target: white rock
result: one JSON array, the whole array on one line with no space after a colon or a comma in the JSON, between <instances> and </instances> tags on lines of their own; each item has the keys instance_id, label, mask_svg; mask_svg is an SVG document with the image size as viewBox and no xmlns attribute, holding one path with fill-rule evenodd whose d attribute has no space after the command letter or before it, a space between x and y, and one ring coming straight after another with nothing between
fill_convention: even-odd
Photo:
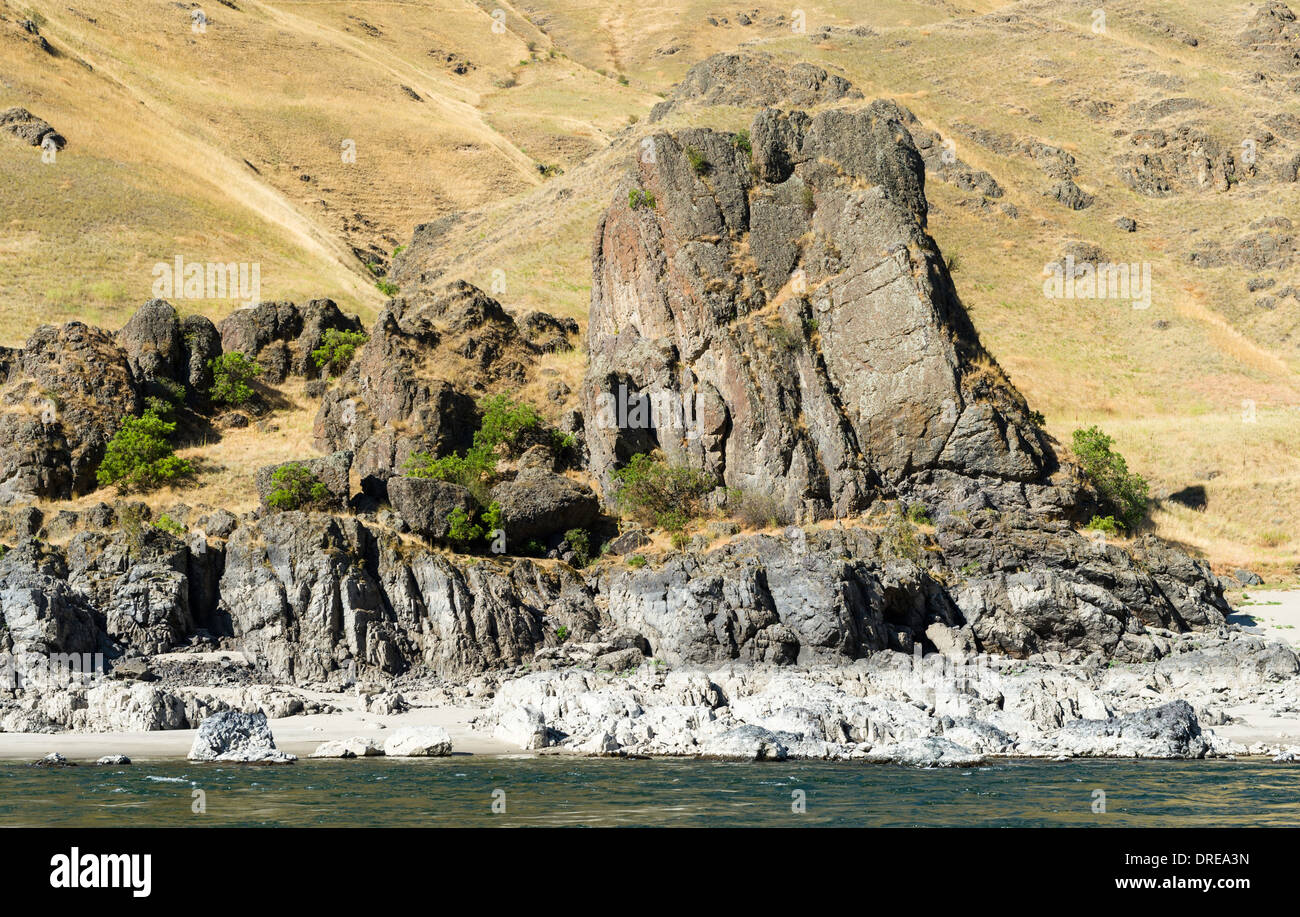
<instances>
[{"instance_id":1,"label":"white rock","mask_svg":"<svg viewBox=\"0 0 1300 917\"><path fill-rule=\"evenodd\" d=\"M315 758L340 758L347 759L372 756L380 756L385 754L384 749L372 740L368 738L354 736L347 739L331 741L320 744L310 757Z\"/></svg>"},{"instance_id":2,"label":"white rock","mask_svg":"<svg viewBox=\"0 0 1300 917\"><path fill-rule=\"evenodd\" d=\"M447 731L439 726L401 727L386 739L384 746L384 754L391 757L414 757L445 756L452 753L452 741Z\"/></svg>"},{"instance_id":3,"label":"white rock","mask_svg":"<svg viewBox=\"0 0 1300 917\"><path fill-rule=\"evenodd\" d=\"M528 704L523 704L506 710L500 714L493 732L494 737L525 750L545 748L549 743L549 734L544 716L538 708Z\"/></svg>"}]
</instances>

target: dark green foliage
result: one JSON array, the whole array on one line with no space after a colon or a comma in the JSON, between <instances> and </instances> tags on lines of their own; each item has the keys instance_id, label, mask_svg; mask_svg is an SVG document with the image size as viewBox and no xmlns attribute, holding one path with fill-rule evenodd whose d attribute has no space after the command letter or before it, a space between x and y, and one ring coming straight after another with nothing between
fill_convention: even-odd
<instances>
[{"instance_id":1,"label":"dark green foliage","mask_svg":"<svg viewBox=\"0 0 1300 917\"><path fill-rule=\"evenodd\" d=\"M209 361L208 368L212 371L213 381L208 394L213 402L236 407L249 403L256 395L250 384L261 372L261 368L240 351L230 351Z\"/></svg>"},{"instance_id":2,"label":"dark green foliage","mask_svg":"<svg viewBox=\"0 0 1300 917\"><path fill-rule=\"evenodd\" d=\"M280 511L289 511L303 509L319 503L327 499L330 491L305 464L293 463L277 468L271 476L271 482L274 488L267 496L267 505L271 508Z\"/></svg>"},{"instance_id":3,"label":"dark green foliage","mask_svg":"<svg viewBox=\"0 0 1300 917\"><path fill-rule=\"evenodd\" d=\"M1125 459L1112 449L1113 439L1094 426L1084 430L1076 430L1073 434L1073 450L1085 476L1097 490L1104 508L1111 510L1116 522L1126 530L1131 531L1145 519L1149 503L1148 484L1143 477L1129 471Z\"/></svg>"},{"instance_id":4,"label":"dark green foliage","mask_svg":"<svg viewBox=\"0 0 1300 917\"><path fill-rule=\"evenodd\" d=\"M752 156L752 145L749 131L746 129L742 129L735 134L733 141L735 147L747 156Z\"/></svg>"},{"instance_id":5,"label":"dark green foliage","mask_svg":"<svg viewBox=\"0 0 1300 917\"><path fill-rule=\"evenodd\" d=\"M133 490L151 490L192 474L194 470L190 462L176 456L168 438L175 432L176 424L151 413L146 413L143 417L128 417L106 445L104 456L97 471L97 481L101 486L116 485L121 493L127 493Z\"/></svg>"},{"instance_id":6,"label":"dark green foliage","mask_svg":"<svg viewBox=\"0 0 1300 917\"><path fill-rule=\"evenodd\" d=\"M313 350L311 356L316 366L327 370L330 375L336 375L348 366L354 357L356 349L368 340L368 335L360 331L347 331L336 329L328 329L323 333L321 346Z\"/></svg>"},{"instance_id":7,"label":"dark green foliage","mask_svg":"<svg viewBox=\"0 0 1300 917\"><path fill-rule=\"evenodd\" d=\"M590 537L589 533L583 529L572 529L565 532L564 538L575 555L575 566L584 567L592 560Z\"/></svg>"}]
</instances>

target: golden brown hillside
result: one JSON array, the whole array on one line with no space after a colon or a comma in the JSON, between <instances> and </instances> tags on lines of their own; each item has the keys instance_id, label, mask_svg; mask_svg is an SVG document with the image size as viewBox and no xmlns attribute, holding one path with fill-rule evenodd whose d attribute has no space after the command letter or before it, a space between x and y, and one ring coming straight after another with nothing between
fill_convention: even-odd
<instances>
[{"instance_id":1,"label":"golden brown hillside","mask_svg":"<svg viewBox=\"0 0 1300 917\"><path fill-rule=\"evenodd\" d=\"M326 297L369 318L380 305L392 251L411 242L393 279L464 277L519 314L537 308L586 321L592 228L642 136L687 125L741 129L766 102L724 84L690 98L672 88L710 54L742 50L789 68L806 61L848 81L861 96L817 104L856 107L889 96L917 115L916 136L933 135L938 166L927 176L930 224L981 338L1063 444L1073 429L1099 423L1160 495L1184 494L1156 511L1157 530L1226 566L1255 564L1278 576L1293 571L1300 553L1300 292L1295 232L1300 113L1290 55L1300 48L1300 30L1280 3L1106 3L1103 23L1085 2L812 2L789 6L608 2L216 2L200 4L0 1L0 111L17 105L50 122L68 141L52 162L16 138L0 133L0 292L3 343L20 343L37 323L78 318L115 329L151 294L153 265L174 260L260 263L262 299ZM1069 253L1079 261L1150 265L1150 308L1112 299L1048 299L1043 268ZM172 299L182 312L228 313L235 300ZM581 358L556 354L548 367L572 382L582 374ZM242 455L258 449L258 434L243 430Z\"/></svg>"}]
</instances>

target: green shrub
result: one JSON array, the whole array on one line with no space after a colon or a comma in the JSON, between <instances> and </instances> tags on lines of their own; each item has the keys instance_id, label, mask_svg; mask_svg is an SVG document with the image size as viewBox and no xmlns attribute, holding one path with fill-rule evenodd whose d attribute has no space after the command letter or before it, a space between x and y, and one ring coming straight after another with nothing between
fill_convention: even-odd
<instances>
[{"instance_id":1,"label":"green shrub","mask_svg":"<svg viewBox=\"0 0 1300 917\"><path fill-rule=\"evenodd\" d=\"M473 522L472 516L460 507L456 507L448 515L449 529L447 539L455 546L462 548L482 538L484 533L482 526Z\"/></svg>"},{"instance_id":2,"label":"green shrub","mask_svg":"<svg viewBox=\"0 0 1300 917\"><path fill-rule=\"evenodd\" d=\"M629 191L629 206L631 210L636 210L642 207L649 209L655 209L656 205L656 200L653 193L639 189L633 189Z\"/></svg>"},{"instance_id":3,"label":"green shrub","mask_svg":"<svg viewBox=\"0 0 1300 917\"><path fill-rule=\"evenodd\" d=\"M375 284L377 289L386 296L393 297L397 295L399 291L399 287L394 283L386 279L378 279Z\"/></svg>"},{"instance_id":4,"label":"green shrub","mask_svg":"<svg viewBox=\"0 0 1300 917\"><path fill-rule=\"evenodd\" d=\"M508 454L513 455L518 453L526 439L536 436L542 425L542 419L534 407L526 402L515 402L506 394L483 398L478 405L482 415L478 431L474 434L474 446L494 450L504 445Z\"/></svg>"},{"instance_id":5,"label":"green shrub","mask_svg":"<svg viewBox=\"0 0 1300 917\"><path fill-rule=\"evenodd\" d=\"M1110 510L1116 521L1123 529L1131 531L1145 518L1149 504L1148 483L1143 477L1129 471L1125 459L1112 449L1113 439L1094 426L1084 430L1076 430L1073 434L1073 451L1085 476L1097 490L1104 508Z\"/></svg>"},{"instance_id":6,"label":"green shrub","mask_svg":"<svg viewBox=\"0 0 1300 917\"><path fill-rule=\"evenodd\" d=\"M412 477L440 480L466 487L480 504L486 503L488 494L496 474L496 457L491 449L475 446L468 450L464 456L452 455L436 458L425 452L413 454L403 466L404 473Z\"/></svg>"},{"instance_id":7,"label":"green shrub","mask_svg":"<svg viewBox=\"0 0 1300 917\"><path fill-rule=\"evenodd\" d=\"M1114 536L1119 534L1121 527L1119 522L1112 516L1105 516L1095 515L1087 524L1084 528L1090 531L1102 532L1103 534Z\"/></svg>"},{"instance_id":8,"label":"green shrub","mask_svg":"<svg viewBox=\"0 0 1300 917\"><path fill-rule=\"evenodd\" d=\"M656 456L642 454L633 456L627 466L614 472L615 500L624 511L638 519L672 531L680 531L699 511L700 500L714 488L714 481L710 476L685 466L672 466Z\"/></svg>"},{"instance_id":9,"label":"green shrub","mask_svg":"<svg viewBox=\"0 0 1300 917\"><path fill-rule=\"evenodd\" d=\"M556 631L557 640L561 643L566 642L570 633L568 627L565 625L560 625Z\"/></svg>"},{"instance_id":10,"label":"green shrub","mask_svg":"<svg viewBox=\"0 0 1300 917\"><path fill-rule=\"evenodd\" d=\"M640 554L633 554L627 558L626 564L635 569L645 567L648 562L645 556Z\"/></svg>"},{"instance_id":11,"label":"green shrub","mask_svg":"<svg viewBox=\"0 0 1300 917\"><path fill-rule=\"evenodd\" d=\"M695 175L702 177L708 174L711 169L711 165L702 153L692 147L688 146L683 150Z\"/></svg>"},{"instance_id":12,"label":"green shrub","mask_svg":"<svg viewBox=\"0 0 1300 917\"><path fill-rule=\"evenodd\" d=\"M749 131L746 129L742 129L735 134L733 141L733 145L747 156L752 156L752 145Z\"/></svg>"},{"instance_id":13,"label":"green shrub","mask_svg":"<svg viewBox=\"0 0 1300 917\"><path fill-rule=\"evenodd\" d=\"M148 412L144 416L127 418L106 445L105 453L96 474L100 486L116 485L121 493L156 488L193 474L194 469L189 461L177 457L168 439L175 431L176 424Z\"/></svg>"},{"instance_id":14,"label":"green shrub","mask_svg":"<svg viewBox=\"0 0 1300 917\"><path fill-rule=\"evenodd\" d=\"M153 525L156 528L169 533L177 537L183 537L186 533L186 528L167 514L162 514Z\"/></svg>"},{"instance_id":15,"label":"green shrub","mask_svg":"<svg viewBox=\"0 0 1300 917\"><path fill-rule=\"evenodd\" d=\"M928 509L923 503L913 503L908 506L906 514L908 520L916 524L921 524L928 525L932 524Z\"/></svg>"},{"instance_id":16,"label":"green shrub","mask_svg":"<svg viewBox=\"0 0 1300 917\"><path fill-rule=\"evenodd\" d=\"M212 373L213 381L208 395L215 403L236 406L245 405L253 399L255 393L250 384L261 372L261 368L240 351L230 351L209 361L208 366Z\"/></svg>"},{"instance_id":17,"label":"green shrub","mask_svg":"<svg viewBox=\"0 0 1300 917\"><path fill-rule=\"evenodd\" d=\"M592 560L590 536L586 530L574 528L565 532L564 538L575 555L576 567L584 567Z\"/></svg>"},{"instance_id":18,"label":"green shrub","mask_svg":"<svg viewBox=\"0 0 1300 917\"><path fill-rule=\"evenodd\" d=\"M336 329L328 329L323 334L321 346L313 350L311 354L313 361L318 368L326 369L330 375L336 375L349 365L355 354L356 348L368 341L368 335L360 331L347 331Z\"/></svg>"},{"instance_id":19,"label":"green shrub","mask_svg":"<svg viewBox=\"0 0 1300 917\"><path fill-rule=\"evenodd\" d=\"M274 488L267 496L267 506L278 511L289 511L302 509L325 501L329 496L329 488L303 463L292 463L278 468L272 473L271 482Z\"/></svg>"}]
</instances>

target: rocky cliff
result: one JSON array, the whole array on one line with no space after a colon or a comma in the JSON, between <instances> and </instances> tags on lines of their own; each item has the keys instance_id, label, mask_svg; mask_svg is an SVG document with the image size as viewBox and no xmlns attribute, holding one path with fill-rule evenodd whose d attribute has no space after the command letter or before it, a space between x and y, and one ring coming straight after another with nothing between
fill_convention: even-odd
<instances>
[{"instance_id":1,"label":"rocky cliff","mask_svg":"<svg viewBox=\"0 0 1300 917\"><path fill-rule=\"evenodd\" d=\"M905 124L906 115L892 103L876 102L862 111L789 112L764 110L745 135L694 129L647 137L635 166L596 230L584 405L589 419L602 417L602 407L629 398L682 406L637 429L625 423L587 423L592 470L603 480L631 454L652 447L710 473L724 486L776 494L792 517L807 520L856 514L880 494L904 494L917 484L956 476L998 486L1005 482L1044 484L1057 463L1021 397L984 349L962 308L941 254L926 231L925 167Z\"/></svg>"},{"instance_id":2,"label":"rocky cliff","mask_svg":"<svg viewBox=\"0 0 1300 917\"><path fill-rule=\"evenodd\" d=\"M24 349L3 354L4 493L14 503L86 492L107 437L159 387L180 391L196 424L216 411L205 400L207 361L226 350L243 350L273 384L295 375L319 405L314 430L327 497L307 511L279 512L266 498L276 465L259 475L262 508L237 516L221 508L170 509L166 526L144 504L107 503L50 513L26 504L0 517L0 536L11 549L0 561L0 650L41 654L99 652L116 661L198 644L244 648L273 682L337 683L345 673L462 675L593 662L618 671L652 657L673 666L739 663L840 667L884 650L1000 655L1042 661L1159 660L1183 632L1224 628L1223 588L1206 565L1149 536L1122 547L1085 537L1071 526L1090 496L1062 466L1022 397L978 340L927 226L924 167L901 108L881 101L856 111L762 111L745 134L696 129L652 135L596 229L583 418L569 418L566 457L548 437L502 467L490 495L505 510L506 554L447 551L448 519L476 506L467 487L404 476L411 455L455 456L469 446L481 420L480 396L514 391L531 380L541 356L571 346L577 327L539 312L518 318L470 284L411 289L389 303L339 380L324 379L310 356L329 329L356 332L362 325L329 302L262 304L214 325L151 301L116 335L79 324L38 329ZM602 489L608 515L612 475L632 455L653 449L712 478L716 508L729 490L770 495L794 525L745 534L725 519L682 550L642 548L644 533L611 541L609 558L581 569L565 530L581 527L599 542L617 530L586 481ZM641 549L635 565L617 554Z\"/></svg>"}]
</instances>

